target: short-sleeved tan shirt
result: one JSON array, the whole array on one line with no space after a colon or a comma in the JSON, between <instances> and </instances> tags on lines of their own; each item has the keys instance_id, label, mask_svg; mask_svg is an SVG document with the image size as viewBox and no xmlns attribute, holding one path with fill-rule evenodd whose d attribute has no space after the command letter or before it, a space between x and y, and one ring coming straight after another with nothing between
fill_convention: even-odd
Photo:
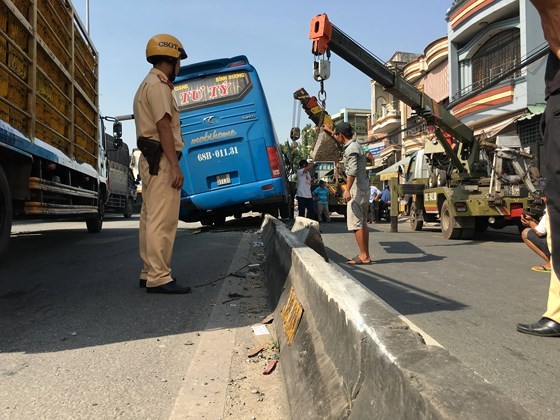
<instances>
[{"instance_id":1,"label":"short-sleeved tan shirt","mask_svg":"<svg viewBox=\"0 0 560 420\"><path fill-rule=\"evenodd\" d=\"M167 82L167 78L164 73L157 69L152 68L140 85L135 95L134 100L133 107L137 138L140 136L160 141L156 124L159 121L168 113L171 117L171 126L175 142L175 151L183 151L184 143L181 133L179 114L179 110L170 88Z\"/></svg>"}]
</instances>

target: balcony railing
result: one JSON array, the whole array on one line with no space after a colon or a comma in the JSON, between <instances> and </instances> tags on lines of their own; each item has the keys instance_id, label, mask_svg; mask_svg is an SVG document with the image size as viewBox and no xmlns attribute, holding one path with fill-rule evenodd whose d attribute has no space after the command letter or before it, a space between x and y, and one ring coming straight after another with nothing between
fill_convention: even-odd
<instances>
[{"instance_id":1,"label":"balcony railing","mask_svg":"<svg viewBox=\"0 0 560 420\"><path fill-rule=\"evenodd\" d=\"M380 109L376 111L375 116L375 120L373 123L375 125L376 121L384 119L390 117L400 117L400 112L397 110L390 104L383 104Z\"/></svg>"}]
</instances>

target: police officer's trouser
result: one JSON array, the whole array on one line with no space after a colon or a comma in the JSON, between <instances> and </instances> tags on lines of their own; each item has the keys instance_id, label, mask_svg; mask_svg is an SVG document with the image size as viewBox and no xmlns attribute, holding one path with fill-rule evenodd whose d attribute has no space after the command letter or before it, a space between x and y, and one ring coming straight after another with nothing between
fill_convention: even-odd
<instances>
[{"instance_id":1,"label":"police officer's trouser","mask_svg":"<svg viewBox=\"0 0 560 420\"><path fill-rule=\"evenodd\" d=\"M143 262L143 268L140 275L140 279L144 279L148 281L147 287L157 287L172 281L170 265L177 228L180 203L180 191L172 188L170 175L171 169L167 158L163 154L160 160L159 172L157 176L150 175L148 162L142 154L139 163L139 171L142 183L142 194L143 202L140 217L140 227L139 234L140 256Z\"/></svg>"},{"instance_id":2,"label":"police officer's trouser","mask_svg":"<svg viewBox=\"0 0 560 420\"><path fill-rule=\"evenodd\" d=\"M546 178L546 186L545 191L547 198L547 236L548 246L551 253L551 274L547 310L543 316L560 323L560 209L560 120L558 116L560 113L560 91L557 91L548 97L544 117L544 174Z\"/></svg>"}]
</instances>

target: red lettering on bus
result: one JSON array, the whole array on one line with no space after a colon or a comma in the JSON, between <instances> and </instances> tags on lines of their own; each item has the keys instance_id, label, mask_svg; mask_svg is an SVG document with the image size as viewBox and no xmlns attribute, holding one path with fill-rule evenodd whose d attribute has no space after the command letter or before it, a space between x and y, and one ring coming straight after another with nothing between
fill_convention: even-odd
<instances>
[{"instance_id":1,"label":"red lettering on bus","mask_svg":"<svg viewBox=\"0 0 560 420\"><path fill-rule=\"evenodd\" d=\"M214 85L208 87L209 91L209 95L211 99L213 99L217 96L217 92L218 86Z\"/></svg>"},{"instance_id":2,"label":"red lettering on bus","mask_svg":"<svg viewBox=\"0 0 560 420\"><path fill-rule=\"evenodd\" d=\"M229 82L223 82L222 84L218 86L220 89L220 91L221 95L226 96L227 96L229 87L233 84Z\"/></svg>"}]
</instances>

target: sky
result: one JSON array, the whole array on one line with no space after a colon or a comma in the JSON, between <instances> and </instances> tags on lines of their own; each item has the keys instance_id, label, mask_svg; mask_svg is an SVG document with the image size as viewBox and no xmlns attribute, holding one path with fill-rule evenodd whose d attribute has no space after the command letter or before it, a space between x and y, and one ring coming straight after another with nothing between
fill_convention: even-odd
<instances>
[{"instance_id":1,"label":"sky","mask_svg":"<svg viewBox=\"0 0 560 420\"><path fill-rule=\"evenodd\" d=\"M145 47L151 36L160 33L170 33L181 41L189 57L181 64L189 64L212 59L245 55L256 69L263 85L279 142L285 142L293 125L293 92L302 87L311 95L317 95L319 85L312 76L313 57L308 37L311 18L325 12L334 25L385 62L397 51L421 53L429 43L447 34L446 13L454 0L349 0L343 1L295 0L202 0L89 0L89 34L99 54L99 76L100 106L102 115L111 116L131 114L133 98L137 88L152 66L145 60ZM343 108L370 109L370 78L333 53L331 57L331 77L324 82L327 95L327 111L334 115ZM131 150L135 146L135 133L134 122L123 122L123 138ZM87 0L72 0L82 22L86 24ZM305 113L301 112L300 129L310 122Z\"/></svg>"}]
</instances>

